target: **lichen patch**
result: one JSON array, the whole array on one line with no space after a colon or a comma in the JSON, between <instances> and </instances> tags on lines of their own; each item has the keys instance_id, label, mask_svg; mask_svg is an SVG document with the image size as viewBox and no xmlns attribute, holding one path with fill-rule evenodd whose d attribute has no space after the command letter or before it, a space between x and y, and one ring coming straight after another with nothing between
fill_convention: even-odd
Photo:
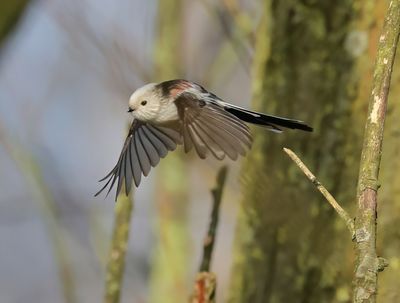
<instances>
[{"instance_id":1,"label":"lichen patch","mask_svg":"<svg viewBox=\"0 0 400 303\"><path fill-rule=\"evenodd\" d=\"M378 122L378 114L379 108L381 104L382 100L381 99L378 95L375 95L374 98L374 102L373 107L371 112L370 117L371 122L377 124Z\"/></svg>"}]
</instances>

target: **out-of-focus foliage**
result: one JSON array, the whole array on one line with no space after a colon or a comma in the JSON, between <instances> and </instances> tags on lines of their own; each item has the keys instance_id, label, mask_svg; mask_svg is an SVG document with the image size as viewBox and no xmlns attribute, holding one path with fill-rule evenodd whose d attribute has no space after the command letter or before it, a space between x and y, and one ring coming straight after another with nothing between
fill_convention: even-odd
<instances>
[{"instance_id":1,"label":"out-of-focus foliage","mask_svg":"<svg viewBox=\"0 0 400 303\"><path fill-rule=\"evenodd\" d=\"M15 0L11 1L1 1L0 4L0 42L4 39L13 28L18 21L26 6L29 2L29 0Z\"/></svg>"},{"instance_id":2,"label":"out-of-focus foliage","mask_svg":"<svg viewBox=\"0 0 400 303\"><path fill-rule=\"evenodd\" d=\"M60 280L62 283L62 293L65 300L72 303L75 302L74 283L68 260L68 252L62 238L68 234L59 223L58 207L44 179L42 170L36 158L24 150L23 146L18 144L15 139L8 135L6 129L5 124L0 123L0 145L4 147L9 156L23 174L27 184L32 192L42 216L48 229L48 235L50 239L53 253L58 264L58 272ZM15 27L20 17L24 13L29 1L27 0L17 0L15 1L4 1L0 3L0 46L2 46L3 41Z\"/></svg>"}]
</instances>

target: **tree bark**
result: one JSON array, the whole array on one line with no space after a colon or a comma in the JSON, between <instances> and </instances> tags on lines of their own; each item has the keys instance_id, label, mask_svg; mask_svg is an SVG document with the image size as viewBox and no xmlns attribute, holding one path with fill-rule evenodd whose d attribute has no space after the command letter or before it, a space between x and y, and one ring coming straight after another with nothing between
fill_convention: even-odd
<instances>
[{"instance_id":1,"label":"tree bark","mask_svg":"<svg viewBox=\"0 0 400 303\"><path fill-rule=\"evenodd\" d=\"M368 113L368 117L365 128L364 141L361 158L358 187L357 192L358 208L356 220L356 268L354 278L354 302L361 303L372 302L376 302L377 286L377 275L379 271L383 269L384 262L377 255L376 245L377 215L377 191L379 187L378 178L381 159L384 125L392 70L400 32L400 1L396 0L390 2L383 30L379 38L379 43L374 75L372 91L370 98Z\"/></svg>"},{"instance_id":2,"label":"tree bark","mask_svg":"<svg viewBox=\"0 0 400 303\"><path fill-rule=\"evenodd\" d=\"M281 151L284 146L290 147L305 160L328 190L347 208L354 197L354 189L359 158L355 157L361 148L361 130L354 125L352 113L353 107L370 79L363 69L369 68L368 59L371 55L369 38L375 29L374 15L369 14L374 7L374 1L334 1L264 1L263 20L257 31L255 56L253 64L253 105L255 109L305 121L314 127L315 131L312 135L288 130L279 136L261 129L253 129L255 139L252 150L243 167L243 187L244 195L237 233L237 246L233 271L231 302L345 302L351 299L352 260L351 255L352 245L345 225L330 206L319 197Z\"/></svg>"}]
</instances>

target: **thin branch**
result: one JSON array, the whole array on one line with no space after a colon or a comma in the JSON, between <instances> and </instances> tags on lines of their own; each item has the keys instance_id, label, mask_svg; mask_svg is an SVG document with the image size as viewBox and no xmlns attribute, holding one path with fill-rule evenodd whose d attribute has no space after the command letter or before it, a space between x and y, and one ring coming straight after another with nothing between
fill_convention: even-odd
<instances>
[{"instance_id":1,"label":"thin branch","mask_svg":"<svg viewBox=\"0 0 400 303\"><path fill-rule=\"evenodd\" d=\"M207 234L203 244L203 254L200 268L195 281L193 294L188 301L192 303L210 303L215 302L216 281L216 277L214 273L210 272L210 267L215 240L219 217L219 210L222 198L223 191L227 174L227 167L223 166L218 172L216 186L211 191L213 198L213 204L209 226Z\"/></svg>"},{"instance_id":2,"label":"thin branch","mask_svg":"<svg viewBox=\"0 0 400 303\"><path fill-rule=\"evenodd\" d=\"M339 204L329 191L320 183L312 172L308 168L293 151L287 148L282 148L285 152L296 164L303 172L306 176L317 188L342 219L344 220L353 238L355 233L354 222L350 216Z\"/></svg>"},{"instance_id":3,"label":"thin branch","mask_svg":"<svg viewBox=\"0 0 400 303\"><path fill-rule=\"evenodd\" d=\"M211 218L207 235L204 241L203 246L203 255L199 271L201 272L210 271L210 266L215 239L219 216L219 210L221 202L224 187L227 173L227 167L223 166L219 171L217 176L217 180L216 187L211 191L213 198L213 206L211 214Z\"/></svg>"},{"instance_id":4,"label":"thin branch","mask_svg":"<svg viewBox=\"0 0 400 303\"><path fill-rule=\"evenodd\" d=\"M382 150L383 134L392 69L396 52L400 31L400 0L391 0L389 6L381 35L380 35L376 61L374 71L374 77L372 91L369 102L368 117L365 127L364 140L361 158L357 191L358 209L355 223L356 233L356 264L355 273L353 281L354 288L353 295L353 302L359 303L372 302L376 302L377 284L377 273L383 269L385 263L377 256L376 247L377 215L377 191L379 187L378 179Z\"/></svg>"}]
</instances>

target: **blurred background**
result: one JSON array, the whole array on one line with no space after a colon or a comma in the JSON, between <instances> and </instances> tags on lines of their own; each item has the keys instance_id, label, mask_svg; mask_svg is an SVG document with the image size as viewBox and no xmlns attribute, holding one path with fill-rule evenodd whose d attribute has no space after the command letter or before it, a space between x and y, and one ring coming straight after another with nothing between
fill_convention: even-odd
<instances>
[{"instance_id":1,"label":"blurred background","mask_svg":"<svg viewBox=\"0 0 400 303\"><path fill-rule=\"evenodd\" d=\"M285 146L292 148L309 166L343 206L354 214L358 165L377 42L387 4L384 0L339 1L161 0L78 0L15 0L0 2L0 302L101 302L104 292L105 270L114 220L114 196L93 198L100 185L96 182L115 165L131 118L126 112L128 98L135 89L146 83L183 77L201 84L231 103L306 121L315 128L314 133L286 132L279 136L261 129L254 129L255 141L249 156L239 162L225 161L229 166L229 176L223 200L212 269L218 276L217 302L350 302L354 255L351 240L345 225L281 150ZM187 302L200 261L203 237L206 231L211 207L210 187L214 186L216 171L223 163L210 159L201 162L195 155L178 151L168 156L136 189L121 302ZM399 302L400 252L400 127L396 119L400 114L400 66L395 63L385 134L378 222L378 254L388 259L390 265L379 277L379 301Z\"/></svg>"}]
</instances>

